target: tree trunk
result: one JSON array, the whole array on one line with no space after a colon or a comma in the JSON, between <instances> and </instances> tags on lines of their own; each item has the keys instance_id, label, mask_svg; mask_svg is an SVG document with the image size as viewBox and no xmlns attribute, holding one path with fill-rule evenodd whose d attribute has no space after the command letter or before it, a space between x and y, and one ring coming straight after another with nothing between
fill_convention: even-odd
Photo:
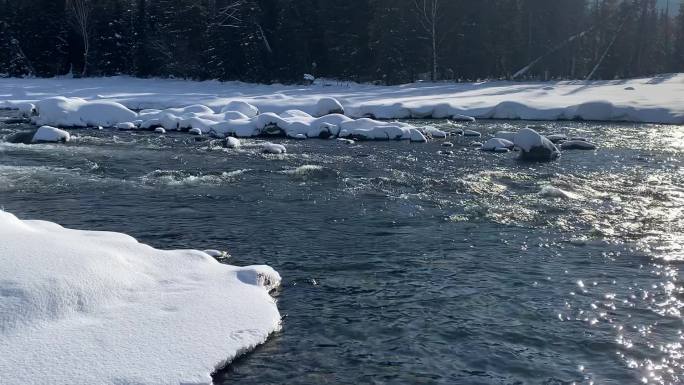
<instances>
[{"instance_id":1,"label":"tree trunk","mask_svg":"<svg viewBox=\"0 0 684 385\"><path fill-rule=\"evenodd\" d=\"M432 28L432 81L436 81L438 78L437 72L438 68L437 65L437 44L436 27L434 22L433 21Z\"/></svg>"}]
</instances>

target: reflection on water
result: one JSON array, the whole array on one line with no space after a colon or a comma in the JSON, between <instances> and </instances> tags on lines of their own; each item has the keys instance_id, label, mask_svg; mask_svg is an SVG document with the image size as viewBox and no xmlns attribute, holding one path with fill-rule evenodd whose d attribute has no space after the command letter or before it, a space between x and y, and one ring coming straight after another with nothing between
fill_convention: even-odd
<instances>
[{"instance_id":1,"label":"reflection on water","mask_svg":"<svg viewBox=\"0 0 684 385\"><path fill-rule=\"evenodd\" d=\"M564 152L560 161L546 164L520 163L514 154L485 154L471 147L468 139L453 136L449 155L439 141L423 145L391 142L345 144L333 141L286 142L288 155L261 155L257 140L246 140L241 150L228 150L186 135L77 130L72 144L31 146L0 143L0 205L22 217L52 220L71 227L123 231L155 246L229 249L236 264L268 263L285 277L277 299L285 319L282 331L263 346L214 376L217 383L463 383L618 384L633 383L674 384L683 382L682 311L683 286L678 273L684 258L684 128L675 126L562 122L539 124L542 132L588 137L599 145L599 151ZM467 125L486 134L523 127L525 122L482 122ZM26 127L0 124L0 137ZM438 121L440 129L455 130L460 126Z\"/></svg>"}]
</instances>

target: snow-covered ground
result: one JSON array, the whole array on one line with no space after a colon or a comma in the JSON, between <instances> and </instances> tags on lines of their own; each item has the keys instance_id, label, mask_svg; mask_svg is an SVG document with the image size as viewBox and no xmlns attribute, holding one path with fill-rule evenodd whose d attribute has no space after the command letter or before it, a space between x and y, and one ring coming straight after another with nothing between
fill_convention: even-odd
<instances>
[{"instance_id":1,"label":"snow-covered ground","mask_svg":"<svg viewBox=\"0 0 684 385\"><path fill-rule=\"evenodd\" d=\"M164 80L160 79L139 79L124 77L76 79L61 78L49 79L0 79L0 107L21 107L23 102L34 102L53 96L79 97L90 101L97 100L117 101L132 109L182 107L197 104L207 105L217 113L231 101L245 101L257 107L260 112L282 113L287 110L298 109L314 116L320 116L321 98L334 98L342 104L346 115L353 118L374 117L379 119L418 118L426 117L457 118L459 114L479 118L546 120L570 119L605 120L684 124L684 74L671 74L651 78L608 81L576 81L521 83L517 82L451 83L421 83L390 87L353 84L315 84L311 86L258 85L235 82Z\"/></svg>"},{"instance_id":2,"label":"snow-covered ground","mask_svg":"<svg viewBox=\"0 0 684 385\"><path fill-rule=\"evenodd\" d=\"M4 385L47 384L56 385L133 384L211 384L211 372L236 356L264 342L269 334L280 327L280 315L269 290L279 285L280 276L268 266L237 267L221 264L204 252L188 250L162 251L140 243L125 234L71 230L49 222L20 220L6 212L0 211L0 359L0 382Z\"/></svg>"}]
</instances>

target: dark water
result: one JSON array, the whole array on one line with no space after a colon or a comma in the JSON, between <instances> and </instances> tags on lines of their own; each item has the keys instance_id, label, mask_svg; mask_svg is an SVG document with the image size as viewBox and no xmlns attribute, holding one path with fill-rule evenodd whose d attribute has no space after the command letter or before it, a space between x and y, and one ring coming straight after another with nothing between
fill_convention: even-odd
<instances>
[{"instance_id":1,"label":"dark water","mask_svg":"<svg viewBox=\"0 0 684 385\"><path fill-rule=\"evenodd\" d=\"M160 248L216 248L231 251L233 264L270 264L285 278L277 296L284 327L265 344L215 375L216 384L365 384L369 383L472 384L672 384L684 382L681 311L684 292L679 273L684 256L684 128L673 126L565 123L543 123L542 131L590 137L602 147L597 152L565 152L560 161L548 164L519 163L515 154L484 154L468 146L469 140L453 138L454 148L443 148L440 141L424 144L381 142L349 145L334 141L286 142L287 156L262 155L250 139L240 151L219 149L184 134L121 133L113 131L73 130L74 140L66 145L0 145L0 205L21 217L51 220L68 227L120 231ZM523 127L523 122L481 122L468 127L486 132ZM27 127L0 123L0 136ZM437 153L444 150L454 151L449 157ZM443 122L437 122L441 128L455 128Z\"/></svg>"}]
</instances>

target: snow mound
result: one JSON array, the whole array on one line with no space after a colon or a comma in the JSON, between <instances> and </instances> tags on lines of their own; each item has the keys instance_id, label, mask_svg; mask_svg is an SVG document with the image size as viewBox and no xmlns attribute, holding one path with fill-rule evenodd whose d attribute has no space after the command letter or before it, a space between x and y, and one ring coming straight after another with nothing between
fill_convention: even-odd
<instances>
[{"instance_id":1,"label":"snow mound","mask_svg":"<svg viewBox=\"0 0 684 385\"><path fill-rule=\"evenodd\" d=\"M254 117L259 114L259 109L253 105L243 101L232 101L226 105L221 108L221 113L230 112L238 112L242 114L248 118Z\"/></svg>"},{"instance_id":2,"label":"snow mound","mask_svg":"<svg viewBox=\"0 0 684 385\"><path fill-rule=\"evenodd\" d=\"M66 131L54 127L48 126L41 126L36 132L33 136L31 140L32 143L51 142L68 142L70 139L70 134Z\"/></svg>"},{"instance_id":3,"label":"snow mound","mask_svg":"<svg viewBox=\"0 0 684 385\"><path fill-rule=\"evenodd\" d=\"M221 264L204 252L189 250L159 250L140 243L125 234L67 229L50 222L20 220L8 213L0 211L0 294L0 371L3 385L48 384L56 385L117 384L211 384L211 373L240 354L264 342L272 332L279 329L280 317L276 304L268 292L280 284L280 275L268 266L236 267Z\"/></svg>"},{"instance_id":4,"label":"snow mound","mask_svg":"<svg viewBox=\"0 0 684 385\"><path fill-rule=\"evenodd\" d=\"M316 116L322 116L332 114L344 114L344 109L341 103L337 100L333 98L328 97L319 99L316 105Z\"/></svg>"},{"instance_id":5,"label":"snow mound","mask_svg":"<svg viewBox=\"0 0 684 385\"><path fill-rule=\"evenodd\" d=\"M60 127L90 127L94 126L113 127L119 123L131 121L137 119L137 114L121 104L110 101L88 101L78 98L69 98L60 96L42 100L36 104L36 111L38 115L34 119L34 123L38 125L52 125Z\"/></svg>"}]
</instances>

